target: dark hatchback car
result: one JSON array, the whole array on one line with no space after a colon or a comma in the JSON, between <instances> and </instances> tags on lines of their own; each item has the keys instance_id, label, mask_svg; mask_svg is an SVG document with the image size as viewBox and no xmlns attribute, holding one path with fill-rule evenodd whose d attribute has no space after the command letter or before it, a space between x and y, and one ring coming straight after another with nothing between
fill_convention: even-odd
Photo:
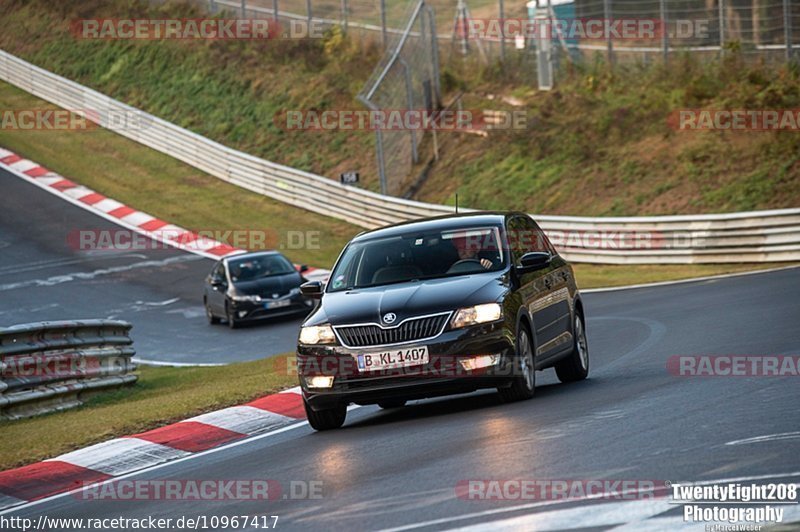
<instances>
[{"instance_id":1,"label":"dark hatchback car","mask_svg":"<svg viewBox=\"0 0 800 532\"><path fill-rule=\"evenodd\" d=\"M302 293L322 300L301 327L297 350L298 367L306 412L311 426L318 430L337 428L345 422L347 404L377 404L385 408L401 407L408 400L474 391L483 388L496 388L507 401L527 399L534 395L535 371L554 366L561 382L586 379L589 366L583 307L571 267L557 252L531 217L522 213L480 213L448 216L404 223L360 234L344 248L326 285L316 281L302 285Z\"/></svg>"},{"instance_id":2,"label":"dark hatchback car","mask_svg":"<svg viewBox=\"0 0 800 532\"><path fill-rule=\"evenodd\" d=\"M299 273L285 256L275 251L238 254L222 259L215 264L205 281L203 302L209 323L216 324L223 318L231 328L237 328L242 322L300 313L307 313L313 306L313 301L301 294L300 285L307 281L301 274L308 268L301 267Z\"/></svg>"}]
</instances>

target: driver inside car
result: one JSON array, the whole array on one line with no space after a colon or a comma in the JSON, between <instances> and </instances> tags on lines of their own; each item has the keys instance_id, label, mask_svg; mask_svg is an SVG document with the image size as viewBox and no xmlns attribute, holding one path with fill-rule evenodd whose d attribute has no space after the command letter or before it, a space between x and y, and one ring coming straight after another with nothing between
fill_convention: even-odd
<instances>
[{"instance_id":1,"label":"driver inside car","mask_svg":"<svg viewBox=\"0 0 800 532\"><path fill-rule=\"evenodd\" d=\"M455 262L466 260L475 260L479 262L484 269L490 269L495 265L495 261L498 260L497 254L493 253L489 250L482 250L480 242L473 238L465 236L459 236L452 239L453 244L458 253L458 260Z\"/></svg>"}]
</instances>

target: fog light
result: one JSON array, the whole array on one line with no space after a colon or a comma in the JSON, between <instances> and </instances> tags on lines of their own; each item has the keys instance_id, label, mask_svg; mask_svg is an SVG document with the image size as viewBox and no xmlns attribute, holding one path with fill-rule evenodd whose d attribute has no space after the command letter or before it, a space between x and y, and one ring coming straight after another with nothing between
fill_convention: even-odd
<instances>
[{"instance_id":1,"label":"fog light","mask_svg":"<svg viewBox=\"0 0 800 532\"><path fill-rule=\"evenodd\" d=\"M249 311L243 310L238 312L239 317L242 318L246 316L248 312Z\"/></svg>"},{"instance_id":2,"label":"fog light","mask_svg":"<svg viewBox=\"0 0 800 532\"><path fill-rule=\"evenodd\" d=\"M463 368L468 371L489 367L497 364L500 359L500 354L494 354L490 355L481 355L459 360Z\"/></svg>"},{"instance_id":3,"label":"fog light","mask_svg":"<svg viewBox=\"0 0 800 532\"><path fill-rule=\"evenodd\" d=\"M334 377L332 376L314 376L312 377L305 377L306 384L309 388L324 389L333 387Z\"/></svg>"}]
</instances>

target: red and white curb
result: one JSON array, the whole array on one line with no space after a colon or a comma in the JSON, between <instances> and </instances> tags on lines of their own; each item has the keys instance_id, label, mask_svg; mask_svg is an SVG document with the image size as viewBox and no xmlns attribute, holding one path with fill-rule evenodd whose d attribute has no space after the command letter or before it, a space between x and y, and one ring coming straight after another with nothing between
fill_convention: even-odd
<instances>
[{"instance_id":1,"label":"red and white curb","mask_svg":"<svg viewBox=\"0 0 800 532\"><path fill-rule=\"evenodd\" d=\"M0 147L0 166L11 173L76 205L130 230L172 247L209 258L217 259L247 251L206 237L167 222L116 201L68 179L12 152ZM303 275L310 280L327 280L331 271L319 268L309 268Z\"/></svg>"},{"instance_id":2,"label":"red and white curb","mask_svg":"<svg viewBox=\"0 0 800 532\"><path fill-rule=\"evenodd\" d=\"M35 501L104 481L173 460L182 458L238 440L272 431L304 419L305 415L300 388L296 387L279 393L268 395L245 404L204 414L170 425L138 434L114 439L64 454L54 458L15 469L0 472L0 510Z\"/></svg>"}]
</instances>

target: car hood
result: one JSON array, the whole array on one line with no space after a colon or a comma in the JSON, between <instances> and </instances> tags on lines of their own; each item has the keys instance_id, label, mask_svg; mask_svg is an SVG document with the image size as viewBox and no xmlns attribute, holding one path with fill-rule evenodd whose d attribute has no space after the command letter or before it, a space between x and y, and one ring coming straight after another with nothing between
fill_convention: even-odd
<instances>
[{"instance_id":1,"label":"car hood","mask_svg":"<svg viewBox=\"0 0 800 532\"><path fill-rule=\"evenodd\" d=\"M441 279L434 279L396 284L324 294L321 305L317 309L306 321L307 326L329 322L333 325L342 325L356 323L383 323L381 317L390 312L396 314L396 320L392 322L396 325L406 318L454 310L462 307L497 301L507 289L506 276L501 272L489 272Z\"/></svg>"},{"instance_id":2,"label":"car hood","mask_svg":"<svg viewBox=\"0 0 800 532\"><path fill-rule=\"evenodd\" d=\"M280 275L265 277L247 281L239 281L233 284L236 292L245 295L257 295L271 297L273 294L284 295L289 292L292 288L298 287L302 281L298 273L291 272L289 273Z\"/></svg>"}]
</instances>

